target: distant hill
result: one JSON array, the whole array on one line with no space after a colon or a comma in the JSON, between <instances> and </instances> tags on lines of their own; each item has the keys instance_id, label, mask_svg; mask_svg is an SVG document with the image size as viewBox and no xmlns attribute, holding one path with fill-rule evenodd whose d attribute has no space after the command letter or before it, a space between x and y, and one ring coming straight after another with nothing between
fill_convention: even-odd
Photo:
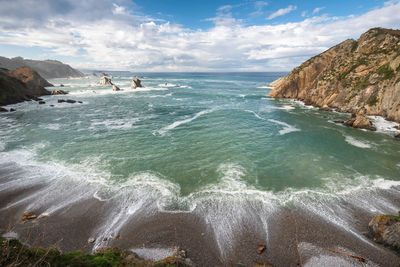
<instances>
[{"instance_id":1,"label":"distant hill","mask_svg":"<svg viewBox=\"0 0 400 267\"><path fill-rule=\"evenodd\" d=\"M53 60L46 60L42 61L38 60L31 60L20 57L11 58L11 59L4 57L0 57L0 68L5 68L11 70L25 66L27 66L38 72L40 75L46 79L58 78L73 77L80 77L85 76L79 70L74 69L70 66L59 61Z\"/></svg>"}]
</instances>

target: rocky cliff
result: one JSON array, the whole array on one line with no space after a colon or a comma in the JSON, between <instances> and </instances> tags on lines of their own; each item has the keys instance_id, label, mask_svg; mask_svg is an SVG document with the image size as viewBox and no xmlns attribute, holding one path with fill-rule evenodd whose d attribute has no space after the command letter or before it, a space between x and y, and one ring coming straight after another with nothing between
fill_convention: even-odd
<instances>
[{"instance_id":1,"label":"rocky cliff","mask_svg":"<svg viewBox=\"0 0 400 267\"><path fill-rule=\"evenodd\" d=\"M35 71L27 67L23 67L12 71L5 69L0 69L0 106L3 105L13 104L27 100L34 99L39 96L44 95L49 95L52 93L44 88L44 86L52 86Z\"/></svg>"},{"instance_id":2,"label":"rocky cliff","mask_svg":"<svg viewBox=\"0 0 400 267\"><path fill-rule=\"evenodd\" d=\"M394 30L378 28L374 28L361 35L358 40L349 39L310 59L294 69L287 75L271 83L274 88L268 95L278 98L292 98L301 100L307 104L328 109L333 108L343 112L359 113L360 109L365 115L379 115L391 120L400 122L400 30Z\"/></svg>"},{"instance_id":3,"label":"rocky cliff","mask_svg":"<svg viewBox=\"0 0 400 267\"><path fill-rule=\"evenodd\" d=\"M0 57L0 67L12 70L20 67L27 66L38 72L40 75L46 79L56 78L75 77L81 77L84 75L79 71L74 69L70 66L61 62L54 60L43 60L45 61L35 60L24 59L21 57L11 58L11 59L4 57Z\"/></svg>"}]
</instances>

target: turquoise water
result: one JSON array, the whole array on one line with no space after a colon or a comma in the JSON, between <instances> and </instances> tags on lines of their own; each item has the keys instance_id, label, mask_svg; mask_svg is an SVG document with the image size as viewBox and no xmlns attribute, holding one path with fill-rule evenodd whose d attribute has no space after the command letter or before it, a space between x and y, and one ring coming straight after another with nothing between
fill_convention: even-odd
<instances>
[{"instance_id":1,"label":"turquoise water","mask_svg":"<svg viewBox=\"0 0 400 267\"><path fill-rule=\"evenodd\" d=\"M155 209L174 212L193 212L199 214L211 225L220 247L229 242L236 225L240 225L243 218L258 218L266 225L265 217L281 205L292 204L311 211L342 227L349 228L347 218L351 217L340 203L347 201L370 212L395 212L399 209L389 198L381 197L381 189L398 195L397 187L400 183L400 142L392 137L396 132L394 125L379 118L372 118L379 130L372 132L349 128L332 122L337 119L346 119L349 115L332 112L325 112L288 99L273 99L267 96L269 83L283 75L279 73L153 73L143 74L142 83L145 87L137 90L130 89L130 77L115 77L111 80L124 91L113 92L110 86L98 86L99 77L51 80L54 85L64 84L71 93L67 96L46 96L46 105L39 105L35 102L26 102L14 105L18 112L0 114L0 167L12 174L14 180L1 180L1 190L5 191L34 184L48 184L40 192L18 199L17 203L27 203L31 209L38 208L50 213L90 197L113 203L109 213L102 216L105 220L100 232L105 236L112 230L121 228L130 216L144 210ZM56 103L61 98L82 101L82 104Z\"/></svg>"},{"instance_id":2,"label":"turquoise water","mask_svg":"<svg viewBox=\"0 0 400 267\"><path fill-rule=\"evenodd\" d=\"M46 105L40 106L35 103L24 103L15 114L2 115L2 119L9 118L14 126L12 131L7 123L2 123L0 133L5 151L42 145L37 151L37 160L43 162L54 161L66 165L89 164L97 174L107 173L107 177L98 177L113 183L123 183L136 173L150 172L179 186L181 195L185 196L219 182L224 168L241 171L240 180L256 189L277 192L290 188L324 188L328 181L339 184L342 180L347 182L363 176L373 179L380 177L399 181L400 159L398 155L400 143L388 135L351 129L334 124L332 120L346 117L340 114L318 111L289 100L275 100L266 96L269 91L266 85L283 74L276 73L211 74L146 74L143 83L145 87L140 92L129 89L130 77L113 78L114 83L127 90L113 93L109 87L96 86L98 78L70 80L66 79L51 80L55 84L64 84L71 93L68 98L83 101L84 104L57 104L56 100L63 96L48 97ZM47 104L55 104L53 108Z\"/></svg>"}]
</instances>

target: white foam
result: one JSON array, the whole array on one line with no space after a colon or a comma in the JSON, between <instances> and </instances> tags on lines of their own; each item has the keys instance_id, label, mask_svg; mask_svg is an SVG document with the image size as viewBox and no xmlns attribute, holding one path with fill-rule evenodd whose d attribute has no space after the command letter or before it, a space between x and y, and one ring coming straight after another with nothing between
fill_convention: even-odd
<instances>
[{"instance_id":1,"label":"white foam","mask_svg":"<svg viewBox=\"0 0 400 267\"><path fill-rule=\"evenodd\" d=\"M365 141L361 141L354 138L355 137L345 135L345 140L347 143L360 148L370 148L372 147L369 143Z\"/></svg>"},{"instance_id":2,"label":"white foam","mask_svg":"<svg viewBox=\"0 0 400 267\"><path fill-rule=\"evenodd\" d=\"M292 110L296 108L294 107L289 105L285 105L281 107L278 107L278 109L287 110Z\"/></svg>"},{"instance_id":3,"label":"white foam","mask_svg":"<svg viewBox=\"0 0 400 267\"><path fill-rule=\"evenodd\" d=\"M160 84L157 86L162 87L170 88L173 87L179 87L179 85L170 83L163 83L165 84Z\"/></svg>"},{"instance_id":4,"label":"white foam","mask_svg":"<svg viewBox=\"0 0 400 267\"><path fill-rule=\"evenodd\" d=\"M181 125L186 124L198 118L203 115L207 114L214 111L213 109L208 109L210 110L204 110L197 113L192 117L184 120L176 121L169 125L159 130L158 129L158 133L161 135L164 135L169 131Z\"/></svg>"},{"instance_id":5,"label":"white foam","mask_svg":"<svg viewBox=\"0 0 400 267\"><path fill-rule=\"evenodd\" d=\"M43 128L53 130L59 130L61 126L62 125L55 123L51 124L49 124L42 126Z\"/></svg>"},{"instance_id":6,"label":"white foam","mask_svg":"<svg viewBox=\"0 0 400 267\"><path fill-rule=\"evenodd\" d=\"M251 113L257 118L261 120L266 120L266 119L260 116L255 112L251 110L245 110L245 112L247 112Z\"/></svg>"},{"instance_id":7,"label":"white foam","mask_svg":"<svg viewBox=\"0 0 400 267\"><path fill-rule=\"evenodd\" d=\"M142 247L144 248L135 248L129 249L132 251L136 253L141 257L146 259L150 259L154 261L158 261L163 259L169 256L172 256L174 252L173 248L148 248Z\"/></svg>"},{"instance_id":8,"label":"white foam","mask_svg":"<svg viewBox=\"0 0 400 267\"><path fill-rule=\"evenodd\" d=\"M380 116L367 116L372 122L373 124L376 128L378 132L380 132L389 134L394 135L400 133L400 131L394 128L395 126L399 126L400 124L398 123L389 121L384 118Z\"/></svg>"},{"instance_id":9,"label":"white foam","mask_svg":"<svg viewBox=\"0 0 400 267\"><path fill-rule=\"evenodd\" d=\"M5 148L5 144L1 139L0 141L0 151L3 151Z\"/></svg>"},{"instance_id":10,"label":"white foam","mask_svg":"<svg viewBox=\"0 0 400 267\"><path fill-rule=\"evenodd\" d=\"M273 89L273 87L267 86L260 86L256 88L263 89Z\"/></svg>"},{"instance_id":11,"label":"white foam","mask_svg":"<svg viewBox=\"0 0 400 267\"><path fill-rule=\"evenodd\" d=\"M92 130L93 130L100 126L103 126L110 130L124 130L133 128L133 125L143 119L137 118L129 118L127 119L110 119L102 121L98 121L92 122L90 127L88 128Z\"/></svg>"},{"instance_id":12,"label":"white foam","mask_svg":"<svg viewBox=\"0 0 400 267\"><path fill-rule=\"evenodd\" d=\"M284 122L278 121L279 120L269 119L269 121L279 125L284 126L284 128L278 132L280 133L278 134L283 135L292 132L300 131L301 130L297 128Z\"/></svg>"}]
</instances>

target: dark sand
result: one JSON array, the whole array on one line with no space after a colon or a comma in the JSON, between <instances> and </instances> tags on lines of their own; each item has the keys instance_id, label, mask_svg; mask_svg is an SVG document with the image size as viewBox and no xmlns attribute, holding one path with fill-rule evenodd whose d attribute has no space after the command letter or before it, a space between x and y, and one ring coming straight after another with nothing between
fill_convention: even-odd
<instances>
[{"instance_id":1,"label":"dark sand","mask_svg":"<svg viewBox=\"0 0 400 267\"><path fill-rule=\"evenodd\" d=\"M267 262L277 266L297 266L301 264L315 266L343 266L341 261L345 261L345 266L375 266L371 263L381 266L399 266L400 256L391 250L380 245L375 244L368 239L365 241L313 214L287 207L283 207L268 220L268 241L262 228L250 223L241 225L241 230L236 233L236 241L229 245L233 248L227 253L225 259L221 258L217 244L213 234L203 219L192 213L174 213L160 212L145 216L135 216L125 223L124 227L103 243L126 249L145 248L167 248L172 250L175 245L187 251L187 256L195 266L234 266L240 263L246 266L254 266L256 262ZM102 216L108 208L107 203L94 199L86 200L54 213L49 216L24 223L20 220L22 213L26 211L23 204L7 208L8 203L12 203L24 196L28 196L41 187L37 186L9 192L0 192L0 228L3 233L12 231L18 233L19 239L29 245L49 247L56 246L65 252L80 249L86 252L91 252L94 245L87 242L90 237L98 238L92 234L101 227ZM371 218L371 214L365 214L350 206L348 208L353 211L354 222L353 227L361 234L368 231L368 223ZM367 262L363 264L355 259L329 251L328 247L366 258ZM258 243L267 245L266 251L259 256L256 252ZM400 205L400 199L391 196L396 205ZM41 214L42 210L31 210L37 214ZM5 175L0 172L4 179Z\"/></svg>"}]
</instances>

